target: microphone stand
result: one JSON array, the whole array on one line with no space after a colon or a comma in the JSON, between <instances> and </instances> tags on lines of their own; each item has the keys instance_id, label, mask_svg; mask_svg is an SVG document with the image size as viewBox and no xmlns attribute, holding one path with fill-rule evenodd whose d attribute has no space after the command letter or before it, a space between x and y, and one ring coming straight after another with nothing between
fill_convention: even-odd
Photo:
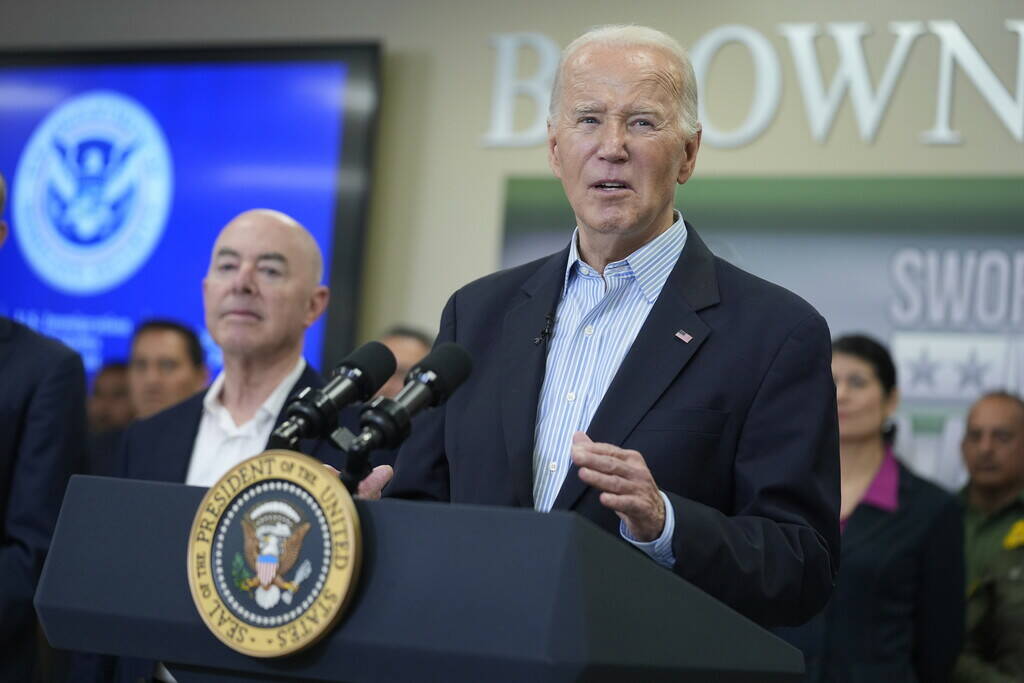
<instances>
[{"instance_id":1,"label":"microphone stand","mask_svg":"<svg viewBox=\"0 0 1024 683\"><path fill-rule=\"evenodd\" d=\"M363 429L358 436L346 428L341 427L332 432L328 440L337 448L346 453L346 463L338 475L350 493L355 493L359 483L373 471L369 461L370 453L380 447L394 447L401 443L409 434L411 426L411 417L408 409L393 399L378 396L361 412L361 425Z\"/></svg>"}]
</instances>

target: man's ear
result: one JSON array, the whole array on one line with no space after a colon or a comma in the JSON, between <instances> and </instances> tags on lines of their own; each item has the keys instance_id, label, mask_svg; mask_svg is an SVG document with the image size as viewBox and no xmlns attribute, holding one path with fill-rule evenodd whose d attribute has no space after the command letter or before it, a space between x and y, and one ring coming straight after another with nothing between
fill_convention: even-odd
<instances>
[{"instance_id":1,"label":"man's ear","mask_svg":"<svg viewBox=\"0 0 1024 683\"><path fill-rule=\"evenodd\" d=\"M555 128L549 119L547 126L547 148L549 165L555 177L561 179L561 171L560 160L558 156L558 145Z\"/></svg>"},{"instance_id":2,"label":"man's ear","mask_svg":"<svg viewBox=\"0 0 1024 683\"><path fill-rule=\"evenodd\" d=\"M697 154L699 150L702 136L702 130L698 130L684 142L684 158L681 163L677 177L677 183L681 185L685 183L692 175L694 171L696 162Z\"/></svg>"},{"instance_id":3,"label":"man's ear","mask_svg":"<svg viewBox=\"0 0 1024 683\"><path fill-rule=\"evenodd\" d=\"M5 221L0 220L0 247L2 247L7 237L8 233L8 227Z\"/></svg>"},{"instance_id":4,"label":"man's ear","mask_svg":"<svg viewBox=\"0 0 1024 683\"><path fill-rule=\"evenodd\" d=\"M329 289L323 285L316 285L309 300L309 308L307 312L306 325L308 327L312 325L325 311L329 300Z\"/></svg>"}]
</instances>

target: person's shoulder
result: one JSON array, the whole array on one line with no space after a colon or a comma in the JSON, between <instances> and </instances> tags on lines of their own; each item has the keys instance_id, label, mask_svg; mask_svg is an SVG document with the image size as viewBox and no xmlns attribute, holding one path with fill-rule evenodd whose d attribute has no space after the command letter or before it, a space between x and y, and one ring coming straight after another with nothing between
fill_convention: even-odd
<instances>
[{"instance_id":1,"label":"person's shoulder","mask_svg":"<svg viewBox=\"0 0 1024 683\"><path fill-rule=\"evenodd\" d=\"M721 258L716 256L715 263L720 292L724 302L740 302L748 306L771 311L773 315L784 314L788 317L798 320L813 316L821 317L817 310L801 296L782 286L753 274Z\"/></svg>"},{"instance_id":2,"label":"person's shoulder","mask_svg":"<svg viewBox=\"0 0 1024 683\"><path fill-rule=\"evenodd\" d=\"M726 318L746 330L757 330L762 337L762 344L771 345L771 340L790 340L819 348L823 354L830 356L831 334L826 320L809 302L789 289L748 272L719 257L714 256L714 270L719 292L721 312Z\"/></svg>"},{"instance_id":3,"label":"person's shoulder","mask_svg":"<svg viewBox=\"0 0 1024 683\"><path fill-rule=\"evenodd\" d=\"M79 354L58 340L41 334L26 326L6 318L0 318L0 373L5 377L5 390L2 402L21 404L42 387L47 387L49 395L60 394L62 401L74 402L81 401L84 410L86 383L84 364Z\"/></svg>"},{"instance_id":4,"label":"person's shoulder","mask_svg":"<svg viewBox=\"0 0 1024 683\"><path fill-rule=\"evenodd\" d=\"M497 271L476 279L461 287L456 291L455 296L462 298L471 298L483 295L500 294L516 290L521 287L542 269L546 268L556 268L560 262L564 273L567 255L565 249L563 251L533 260L527 263Z\"/></svg>"},{"instance_id":5,"label":"person's shoulder","mask_svg":"<svg viewBox=\"0 0 1024 683\"><path fill-rule=\"evenodd\" d=\"M126 429L126 434L157 433L170 429L179 428L190 423L198 421L202 414L202 405L207 390L205 389L187 399L147 418L138 419L130 424Z\"/></svg>"},{"instance_id":6,"label":"person's shoulder","mask_svg":"<svg viewBox=\"0 0 1024 683\"><path fill-rule=\"evenodd\" d=\"M150 417L135 420L124 431L117 450L116 466L122 476L139 479L170 480L162 469L166 467L166 462L155 463L158 458L168 457L181 458L191 453L192 443L202 417L203 401L206 389L185 400ZM159 474L154 470L162 470Z\"/></svg>"},{"instance_id":7,"label":"person's shoulder","mask_svg":"<svg viewBox=\"0 0 1024 683\"><path fill-rule=\"evenodd\" d=\"M38 362L44 362L48 365L78 359L79 354L59 340L42 334L25 325L10 319L0 317L0 338L6 337L13 348L18 349L20 361L30 362L34 359Z\"/></svg>"}]
</instances>

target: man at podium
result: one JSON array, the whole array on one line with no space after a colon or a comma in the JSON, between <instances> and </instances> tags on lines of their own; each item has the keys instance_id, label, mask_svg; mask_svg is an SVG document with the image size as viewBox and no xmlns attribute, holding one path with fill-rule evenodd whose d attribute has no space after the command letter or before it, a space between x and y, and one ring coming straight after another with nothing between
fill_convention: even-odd
<instances>
[{"instance_id":1,"label":"man at podium","mask_svg":"<svg viewBox=\"0 0 1024 683\"><path fill-rule=\"evenodd\" d=\"M552 256L480 279L455 292L443 310L438 341L460 343L473 355L474 374L444 407L422 415L398 457L395 476L385 494L406 498L574 510L716 598L763 625L801 624L826 603L838 568L838 434L828 326L821 316L798 296L751 275L714 256L674 204L675 187L691 177L701 141L695 74L683 50L671 37L646 27L598 27L567 46L554 85L548 127L548 159L576 215L576 228L566 249Z\"/></svg>"}]
</instances>

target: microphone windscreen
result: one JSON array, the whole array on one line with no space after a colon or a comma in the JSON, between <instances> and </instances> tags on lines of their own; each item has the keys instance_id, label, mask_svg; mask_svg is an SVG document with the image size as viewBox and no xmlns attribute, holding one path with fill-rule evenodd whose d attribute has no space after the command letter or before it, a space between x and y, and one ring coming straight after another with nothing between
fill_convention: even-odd
<instances>
[{"instance_id":1,"label":"microphone windscreen","mask_svg":"<svg viewBox=\"0 0 1024 683\"><path fill-rule=\"evenodd\" d=\"M388 347L377 341L371 341L358 348L340 362L339 369L346 367L359 370L364 374L360 383L364 394L364 399L375 394L394 373L397 366L395 357Z\"/></svg>"},{"instance_id":2,"label":"microphone windscreen","mask_svg":"<svg viewBox=\"0 0 1024 683\"><path fill-rule=\"evenodd\" d=\"M440 394L438 402L446 400L456 388L462 384L470 374L472 367L472 363L469 353L459 345L452 342L445 342L435 347L417 366L413 373L432 371L437 377L434 383L434 390Z\"/></svg>"}]
</instances>

